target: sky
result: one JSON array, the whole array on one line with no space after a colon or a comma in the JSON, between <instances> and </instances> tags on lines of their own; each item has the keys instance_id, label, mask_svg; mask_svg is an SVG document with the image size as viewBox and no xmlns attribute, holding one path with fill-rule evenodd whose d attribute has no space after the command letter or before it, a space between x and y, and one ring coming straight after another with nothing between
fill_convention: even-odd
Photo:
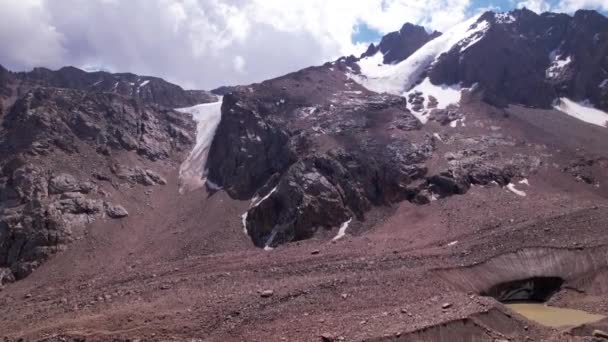
<instances>
[{"instance_id":1,"label":"sky","mask_svg":"<svg viewBox=\"0 0 608 342\"><path fill-rule=\"evenodd\" d=\"M397 30L406 22L422 25L428 29L441 31L484 10L506 11L524 6L536 12L551 11L571 13L580 8L595 9L608 13L608 0L0 0L0 64L11 70L20 71L42 66L54 69L69 65L89 70L105 70L113 72L130 72L161 77L188 88L211 89L223 85L247 84L274 77L312 65L318 65L345 55L362 53L370 42L378 41L385 33Z\"/></svg>"}]
</instances>

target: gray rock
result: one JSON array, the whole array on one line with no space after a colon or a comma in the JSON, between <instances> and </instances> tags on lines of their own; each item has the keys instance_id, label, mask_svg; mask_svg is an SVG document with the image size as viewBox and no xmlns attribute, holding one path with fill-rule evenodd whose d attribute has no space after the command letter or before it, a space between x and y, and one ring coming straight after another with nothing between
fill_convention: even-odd
<instances>
[{"instance_id":1,"label":"gray rock","mask_svg":"<svg viewBox=\"0 0 608 342\"><path fill-rule=\"evenodd\" d=\"M81 186L76 178L70 174L62 173L51 178L48 185L50 194L61 194L67 192L77 192L81 190Z\"/></svg>"},{"instance_id":2,"label":"gray rock","mask_svg":"<svg viewBox=\"0 0 608 342\"><path fill-rule=\"evenodd\" d=\"M10 283L15 281L15 278L12 271L8 268L0 268L0 286L7 283Z\"/></svg>"},{"instance_id":3,"label":"gray rock","mask_svg":"<svg viewBox=\"0 0 608 342\"><path fill-rule=\"evenodd\" d=\"M120 205L116 205L108 204L106 210L107 215L111 218L115 218L115 219L127 217L129 215L128 211L122 206Z\"/></svg>"},{"instance_id":4,"label":"gray rock","mask_svg":"<svg viewBox=\"0 0 608 342\"><path fill-rule=\"evenodd\" d=\"M260 295L263 298L268 298L273 296L274 295L274 291L272 290L265 290L261 292Z\"/></svg>"}]
</instances>

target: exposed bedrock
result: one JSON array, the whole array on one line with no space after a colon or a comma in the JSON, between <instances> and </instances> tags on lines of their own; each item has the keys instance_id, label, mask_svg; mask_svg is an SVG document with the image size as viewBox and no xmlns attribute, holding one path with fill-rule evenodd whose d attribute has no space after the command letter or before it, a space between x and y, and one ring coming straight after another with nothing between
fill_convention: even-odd
<instances>
[{"instance_id":1,"label":"exposed bedrock","mask_svg":"<svg viewBox=\"0 0 608 342\"><path fill-rule=\"evenodd\" d=\"M262 247L275 245L284 242L310 238L319 227L331 228L339 226L353 217L363 220L364 214L374 205L382 205L404 200L414 200L418 193L418 188L409 185L415 180L424 177L426 169L416 163L424 158L414 149L409 150L410 154L402 154L403 150L387 148L384 155L378 155L371 153L349 153L341 149L331 150L325 154L310 156L292 165L271 193L266 198L250 209L246 219L247 229L255 244Z\"/></svg>"},{"instance_id":2,"label":"exposed bedrock","mask_svg":"<svg viewBox=\"0 0 608 342\"><path fill-rule=\"evenodd\" d=\"M444 155L448 167L437 173L428 175L426 162L436 150L437 137L420 132L420 123L407 108L407 101L403 98L387 94L375 94L344 78L342 73L331 75L332 65L305 70L257 85L236 88L224 97L220 122L211 145L206 167L209 188L225 190L232 198L251 201L251 206L242 218L245 229L257 247L272 247L282 243L310 238L320 229L333 229L352 219L363 221L367 212L376 206L383 206L406 200L419 204L427 204L434 198L466 193L472 184L488 184L494 182L504 187L514 177L522 176L541 162L532 158L488 151L513 143L501 136L492 135L467 138L466 145L475 145L475 149L467 149ZM325 93L320 86L335 82Z\"/></svg>"},{"instance_id":3,"label":"exposed bedrock","mask_svg":"<svg viewBox=\"0 0 608 342\"><path fill-rule=\"evenodd\" d=\"M550 296L564 287L572 288L577 290L600 295L608 293L608 289L603 284L608 263L608 251L604 246L585 249L534 248L523 249L515 252L500 255L481 263L464 267L446 270L440 270L439 274L451 283L462 290L473 292L486 296L491 296L500 301L512 301L523 300L546 301Z\"/></svg>"},{"instance_id":4,"label":"exposed bedrock","mask_svg":"<svg viewBox=\"0 0 608 342\"><path fill-rule=\"evenodd\" d=\"M124 182L130 183L129 190L136 184L151 186L167 184L165 177L147 167L162 167L177 163L193 144L194 122L185 115L155 106L142 105L135 100L112 94L53 88L37 88L28 92L16 102L2 122L4 131L0 131L0 284L25 277L55 252L65 249L69 242L79 237L86 225L104 218L119 219L127 217L129 212L112 197ZM123 166L116 156L131 154ZM162 166L155 162L162 159Z\"/></svg>"}]
</instances>

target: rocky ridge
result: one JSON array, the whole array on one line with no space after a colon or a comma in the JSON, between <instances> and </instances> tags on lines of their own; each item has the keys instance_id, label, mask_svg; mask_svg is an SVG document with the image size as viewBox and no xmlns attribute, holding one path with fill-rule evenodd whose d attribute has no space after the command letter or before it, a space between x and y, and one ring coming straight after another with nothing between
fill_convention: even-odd
<instances>
[{"instance_id":1,"label":"rocky ridge","mask_svg":"<svg viewBox=\"0 0 608 342\"><path fill-rule=\"evenodd\" d=\"M2 276L1 283L25 277L55 252L65 249L70 240L81 238L87 223L106 218L117 219L127 217L129 213L122 205L113 202L114 195L135 186L153 186L166 184L164 177L147 167L162 169L178 164L194 143L195 124L188 116L160 106L143 104L139 100L114 94L59 88L36 87L29 91L15 103L4 117L0 140L0 265Z\"/></svg>"},{"instance_id":2,"label":"rocky ridge","mask_svg":"<svg viewBox=\"0 0 608 342\"><path fill-rule=\"evenodd\" d=\"M36 68L28 72L11 72L0 66L0 101L3 111L7 111L14 101L24 95L31 89L38 87L49 87L75 89L90 92L101 92L117 94L135 99L146 104L155 104L170 108L190 107L197 104L217 101L217 97L209 92L201 90L185 90L179 86L168 82L160 78L147 76L141 76L130 73L111 73L102 71L92 72L87 72L74 67L64 67L55 71L44 68Z\"/></svg>"},{"instance_id":3,"label":"rocky ridge","mask_svg":"<svg viewBox=\"0 0 608 342\"><path fill-rule=\"evenodd\" d=\"M420 204L426 204L437 198L466 193L472 184L485 185L492 183L505 187L513 177L522 177L539 163L524 155L498 153L495 148L514 144L499 134L477 137L477 148L460 150L447 156L442 168L430 173L426 164L434 154L437 144L443 143L442 138L423 132L421 123L410 113L406 99L394 95L373 93L349 79L345 74L352 67L353 63L343 59L334 63L307 69L259 84L238 88L224 97L221 121L212 144L207 165L210 188L226 190L233 198L251 200L250 208L243 215L244 229L258 247L270 248L283 243L311 238L322 228L326 230L346 225L354 219L365 221L366 213L375 207L389 205L405 200ZM458 112L443 124L464 116L457 106L451 110Z\"/></svg>"}]
</instances>

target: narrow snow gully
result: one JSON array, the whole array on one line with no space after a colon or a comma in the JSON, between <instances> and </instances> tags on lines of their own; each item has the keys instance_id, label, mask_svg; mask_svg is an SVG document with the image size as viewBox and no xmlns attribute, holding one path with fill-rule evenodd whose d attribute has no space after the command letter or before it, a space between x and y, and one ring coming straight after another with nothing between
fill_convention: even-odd
<instances>
[{"instance_id":1,"label":"narrow snow gully","mask_svg":"<svg viewBox=\"0 0 608 342\"><path fill-rule=\"evenodd\" d=\"M193 118L197 123L197 133L195 146L186 159L180 166L179 175L180 183L178 192L183 193L203 187L205 184L205 167L210 147L221 118L221 110L222 100L221 96L217 102L202 104L191 107L175 109L180 112L192 114Z\"/></svg>"}]
</instances>

